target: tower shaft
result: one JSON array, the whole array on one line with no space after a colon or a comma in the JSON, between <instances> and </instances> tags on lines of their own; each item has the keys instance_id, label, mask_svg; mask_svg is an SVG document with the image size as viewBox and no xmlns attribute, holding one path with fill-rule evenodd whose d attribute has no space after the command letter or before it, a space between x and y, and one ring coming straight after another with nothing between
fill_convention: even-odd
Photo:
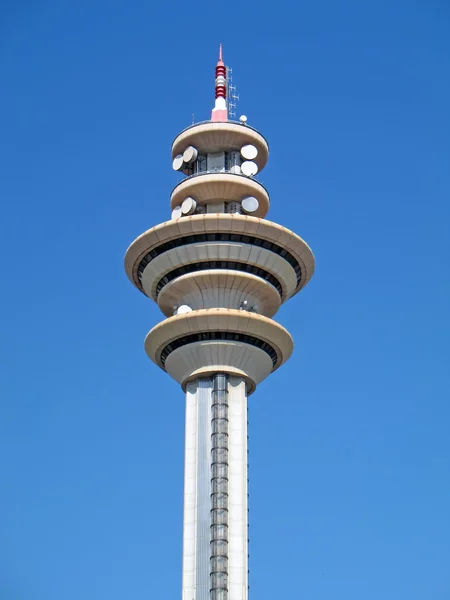
<instances>
[{"instance_id":1,"label":"tower shaft","mask_svg":"<svg viewBox=\"0 0 450 600\"><path fill-rule=\"evenodd\" d=\"M188 384L186 392L185 488L184 509L183 558L183 600L246 600L248 596L248 526L247 475L247 397L245 381L241 378L217 374L209 378L198 379Z\"/></svg>"}]
</instances>

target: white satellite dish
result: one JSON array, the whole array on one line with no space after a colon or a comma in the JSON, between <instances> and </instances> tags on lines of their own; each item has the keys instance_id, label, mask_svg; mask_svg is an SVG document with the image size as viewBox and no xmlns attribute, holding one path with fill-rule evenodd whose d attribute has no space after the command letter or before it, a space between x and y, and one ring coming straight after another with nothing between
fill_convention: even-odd
<instances>
[{"instance_id":1,"label":"white satellite dish","mask_svg":"<svg viewBox=\"0 0 450 600\"><path fill-rule=\"evenodd\" d=\"M253 176L258 172L258 168L255 162L249 160L244 162L243 162L241 166L242 173L247 176Z\"/></svg>"},{"instance_id":2,"label":"white satellite dish","mask_svg":"<svg viewBox=\"0 0 450 600\"><path fill-rule=\"evenodd\" d=\"M239 165L235 165L230 168L230 173L240 174L241 172L241 167Z\"/></svg>"},{"instance_id":3,"label":"white satellite dish","mask_svg":"<svg viewBox=\"0 0 450 600\"><path fill-rule=\"evenodd\" d=\"M247 160L252 160L256 158L258 154L258 150L257 149L254 145L250 144L246 145L241 148L241 156Z\"/></svg>"},{"instance_id":4,"label":"white satellite dish","mask_svg":"<svg viewBox=\"0 0 450 600\"><path fill-rule=\"evenodd\" d=\"M193 198L189 197L182 202L181 209L183 215L190 215L194 213L196 209L197 204L195 200Z\"/></svg>"},{"instance_id":5,"label":"white satellite dish","mask_svg":"<svg viewBox=\"0 0 450 600\"><path fill-rule=\"evenodd\" d=\"M172 211L172 219L174 220L180 218L182 215L182 210L181 206L176 206Z\"/></svg>"},{"instance_id":6,"label":"white satellite dish","mask_svg":"<svg viewBox=\"0 0 450 600\"><path fill-rule=\"evenodd\" d=\"M184 155L178 154L173 160L172 166L175 171L178 171L182 169L184 163L183 156Z\"/></svg>"},{"instance_id":7,"label":"white satellite dish","mask_svg":"<svg viewBox=\"0 0 450 600\"><path fill-rule=\"evenodd\" d=\"M191 312L192 312L192 308L190 306L186 305L182 305L177 308L176 313L177 315L184 314Z\"/></svg>"},{"instance_id":8,"label":"white satellite dish","mask_svg":"<svg viewBox=\"0 0 450 600\"><path fill-rule=\"evenodd\" d=\"M184 163L188 164L192 164L196 160L198 156L198 152L196 148L192 146L188 146L185 150L182 156Z\"/></svg>"},{"instance_id":9,"label":"white satellite dish","mask_svg":"<svg viewBox=\"0 0 450 600\"><path fill-rule=\"evenodd\" d=\"M257 199L254 197L248 196L244 198L243 198L241 202L242 209L247 213L253 213L257 211L259 207L259 203Z\"/></svg>"},{"instance_id":10,"label":"white satellite dish","mask_svg":"<svg viewBox=\"0 0 450 600\"><path fill-rule=\"evenodd\" d=\"M245 115L241 115L239 119L241 123L245 124L247 121L247 116Z\"/></svg>"}]
</instances>

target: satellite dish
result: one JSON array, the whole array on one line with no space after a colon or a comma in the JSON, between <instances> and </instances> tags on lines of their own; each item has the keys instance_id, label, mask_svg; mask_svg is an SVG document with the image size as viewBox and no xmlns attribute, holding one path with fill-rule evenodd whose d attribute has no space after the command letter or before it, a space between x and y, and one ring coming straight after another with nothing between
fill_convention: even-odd
<instances>
[{"instance_id":1,"label":"satellite dish","mask_svg":"<svg viewBox=\"0 0 450 600\"><path fill-rule=\"evenodd\" d=\"M255 162L249 160L244 162L243 162L241 166L242 173L247 176L253 176L258 172L258 168Z\"/></svg>"},{"instance_id":2,"label":"satellite dish","mask_svg":"<svg viewBox=\"0 0 450 600\"><path fill-rule=\"evenodd\" d=\"M185 150L182 156L184 163L188 164L192 164L196 160L198 156L198 152L196 148L192 146L188 146Z\"/></svg>"},{"instance_id":3,"label":"satellite dish","mask_svg":"<svg viewBox=\"0 0 450 600\"><path fill-rule=\"evenodd\" d=\"M181 209L183 215L190 215L194 213L196 209L197 204L195 200L193 198L189 197L182 202Z\"/></svg>"},{"instance_id":4,"label":"satellite dish","mask_svg":"<svg viewBox=\"0 0 450 600\"><path fill-rule=\"evenodd\" d=\"M230 173L241 174L241 167L239 165L235 165L230 168Z\"/></svg>"},{"instance_id":5,"label":"satellite dish","mask_svg":"<svg viewBox=\"0 0 450 600\"><path fill-rule=\"evenodd\" d=\"M172 219L174 220L180 218L182 215L182 210L181 206L176 206L172 211Z\"/></svg>"},{"instance_id":6,"label":"satellite dish","mask_svg":"<svg viewBox=\"0 0 450 600\"><path fill-rule=\"evenodd\" d=\"M257 211L259 207L259 203L257 199L254 197L248 196L244 198L243 199L241 203L242 209L247 213L253 213Z\"/></svg>"},{"instance_id":7,"label":"satellite dish","mask_svg":"<svg viewBox=\"0 0 450 600\"><path fill-rule=\"evenodd\" d=\"M182 169L184 163L183 156L184 155L178 154L173 160L172 166L175 171L178 171Z\"/></svg>"},{"instance_id":8,"label":"satellite dish","mask_svg":"<svg viewBox=\"0 0 450 600\"><path fill-rule=\"evenodd\" d=\"M182 305L177 308L176 313L177 315L184 314L191 312L192 312L192 308L190 306L186 305Z\"/></svg>"},{"instance_id":9,"label":"satellite dish","mask_svg":"<svg viewBox=\"0 0 450 600\"><path fill-rule=\"evenodd\" d=\"M257 149L254 145L249 144L244 146L241 149L241 156L247 160L251 160L255 159L258 154L258 150Z\"/></svg>"},{"instance_id":10,"label":"satellite dish","mask_svg":"<svg viewBox=\"0 0 450 600\"><path fill-rule=\"evenodd\" d=\"M239 119L241 123L245 124L247 121L247 116L245 115L241 115Z\"/></svg>"}]
</instances>

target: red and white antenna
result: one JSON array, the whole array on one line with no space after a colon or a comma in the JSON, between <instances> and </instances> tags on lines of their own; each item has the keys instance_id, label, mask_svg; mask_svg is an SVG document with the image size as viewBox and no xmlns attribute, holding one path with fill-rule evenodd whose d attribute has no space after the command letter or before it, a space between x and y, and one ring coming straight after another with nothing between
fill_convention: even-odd
<instances>
[{"instance_id":1,"label":"red and white antenna","mask_svg":"<svg viewBox=\"0 0 450 600\"><path fill-rule=\"evenodd\" d=\"M216 76L215 81L215 105L212 111L211 117L211 121L228 121L227 98L227 69L222 58L222 44L220 44L219 53L219 59L216 66L215 73Z\"/></svg>"}]
</instances>

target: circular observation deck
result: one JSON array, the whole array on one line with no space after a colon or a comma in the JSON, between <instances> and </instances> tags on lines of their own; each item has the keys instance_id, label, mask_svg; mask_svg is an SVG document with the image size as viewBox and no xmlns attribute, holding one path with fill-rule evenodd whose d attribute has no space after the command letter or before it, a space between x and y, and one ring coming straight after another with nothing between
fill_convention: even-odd
<instances>
[{"instance_id":1,"label":"circular observation deck","mask_svg":"<svg viewBox=\"0 0 450 600\"><path fill-rule=\"evenodd\" d=\"M172 144L172 160L178 155L183 153L188 146L192 146L200 150L205 153L240 151L243 146L250 144L256 147L258 152L254 161L257 165L260 172L266 164L268 159L269 147L265 138L258 132L250 126L235 122L217 122L207 121L201 123L195 124L182 131L175 139Z\"/></svg>"},{"instance_id":2,"label":"circular observation deck","mask_svg":"<svg viewBox=\"0 0 450 600\"><path fill-rule=\"evenodd\" d=\"M281 365L288 360L293 350L293 341L287 330L277 323L263 316L243 311L217 308L197 311L172 317L155 326L148 334L145 341L145 350L150 359L184 387L188 382L199 377L207 377L214 373L223 372L244 378L247 382L249 394L253 392L258 384Z\"/></svg>"},{"instance_id":3,"label":"circular observation deck","mask_svg":"<svg viewBox=\"0 0 450 600\"><path fill-rule=\"evenodd\" d=\"M209 309L219 307L234 309L245 306L247 310L251 309L269 318L275 315L281 304L281 296L274 284L266 279L268 272L257 275L252 274L248 265L223 261L225 268L214 270L213 266L220 265L222 261L209 261L205 263L197 264L197 269L204 266L206 270L198 270L170 279L173 272L169 272L159 283L160 290L157 296L157 304L165 316L169 317L173 315L175 306L187 305L193 310ZM149 280L148 273L144 271L144 286L146 287ZM244 272L235 270L239 267L244 268ZM182 271L188 270L188 267L181 266Z\"/></svg>"},{"instance_id":4,"label":"circular observation deck","mask_svg":"<svg viewBox=\"0 0 450 600\"><path fill-rule=\"evenodd\" d=\"M205 205L216 202L240 202L245 196L252 196L256 198L259 204L258 209L251 216L264 218L269 210L270 199L267 191L261 183L254 179L241 174L226 172L200 172L184 179L176 186L172 192L170 200L170 206L172 210L178 205L181 205L184 199L190 197L194 197L198 205Z\"/></svg>"},{"instance_id":5,"label":"circular observation deck","mask_svg":"<svg viewBox=\"0 0 450 600\"><path fill-rule=\"evenodd\" d=\"M125 269L130 280L143 293L157 302L164 314L169 315L175 305L187 304L195 311L214 306L223 308L238 309L242 301L257 305L257 312L273 317L280 304L301 290L312 277L314 270L314 257L308 245L298 236L288 229L266 220L237 214L207 214L191 216L163 223L142 234L130 245L125 257Z\"/></svg>"}]
</instances>

